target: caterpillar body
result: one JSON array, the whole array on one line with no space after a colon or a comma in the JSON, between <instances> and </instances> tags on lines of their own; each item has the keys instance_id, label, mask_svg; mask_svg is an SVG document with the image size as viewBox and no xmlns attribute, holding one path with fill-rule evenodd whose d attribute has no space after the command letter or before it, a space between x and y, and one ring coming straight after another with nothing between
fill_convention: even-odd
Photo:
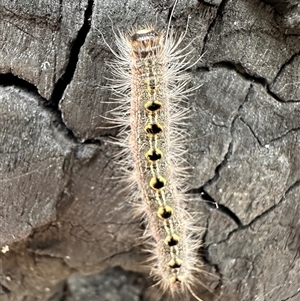
<instances>
[{"instance_id":1,"label":"caterpillar body","mask_svg":"<svg viewBox=\"0 0 300 301\"><path fill-rule=\"evenodd\" d=\"M163 291L173 295L191 293L197 300L201 300L193 291L196 282L197 276L201 270L201 264L197 258L197 251L200 246L199 240L194 231L192 215L187 212L185 197L183 193L186 176L183 157L185 152L182 140L184 133L181 125L188 116L188 111L182 104L190 90L185 88L189 80L189 76L183 70L187 68L189 64L183 53L186 48L180 50L179 46L185 36L183 34L177 39L152 26L147 26L126 34L120 33L115 37L118 50L118 54L112 50L116 58L110 65L114 78L111 86L120 102L120 106L112 111L116 123L124 126L120 140L124 165L131 164L131 176L125 176L131 189L130 199L136 199L138 214L144 217L146 228L144 238L152 257L149 258L151 274L161 286ZM130 127L130 131L124 130Z\"/></svg>"}]
</instances>

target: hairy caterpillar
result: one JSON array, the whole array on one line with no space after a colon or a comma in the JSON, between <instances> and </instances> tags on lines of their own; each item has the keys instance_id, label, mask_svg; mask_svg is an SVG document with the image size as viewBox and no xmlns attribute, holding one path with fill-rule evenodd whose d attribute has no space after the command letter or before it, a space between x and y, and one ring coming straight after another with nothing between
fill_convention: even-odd
<instances>
[{"instance_id":1,"label":"hairy caterpillar","mask_svg":"<svg viewBox=\"0 0 300 301\"><path fill-rule=\"evenodd\" d=\"M185 151L182 141L184 134L181 125L187 117L188 111L181 103L192 89L185 89L190 77L184 71L190 64L185 58L184 52L187 48L179 49L180 44L184 38L184 34L177 39L167 33L152 26L145 26L126 34L120 33L116 35L117 53L111 49L117 59L109 64L114 78L111 87L120 102L120 106L112 111L113 116L112 121L123 126L119 143L123 149L121 154L125 166L131 165L131 175L125 177L131 190L130 199L135 199L139 215L144 217L146 228L144 238L152 255L149 259L151 274L161 287L163 291L173 295L185 295L188 291L198 300L202 301L193 291L201 265L197 257L197 250L201 245L194 231L192 215L187 212L185 198L183 193L186 174L182 164ZM125 130L130 126L130 131Z\"/></svg>"}]
</instances>

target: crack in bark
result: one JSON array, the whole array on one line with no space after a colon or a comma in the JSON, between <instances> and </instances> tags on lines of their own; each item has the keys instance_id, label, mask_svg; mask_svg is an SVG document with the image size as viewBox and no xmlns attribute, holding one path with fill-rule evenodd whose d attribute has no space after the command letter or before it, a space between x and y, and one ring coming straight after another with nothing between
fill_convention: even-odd
<instances>
[{"instance_id":1,"label":"crack in bark","mask_svg":"<svg viewBox=\"0 0 300 301\"><path fill-rule=\"evenodd\" d=\"M235 123L238 118L240 118L240 112L242 109L244 105L248 100L249 99L249 95L252 91L252 86L251 84L244 100L239 106L235 115L232 120L230 128L231 140L228 146L227 152L226 153L222 161L215 169L215 175L204 184L203 186L204 192L206 187L216 182L219 178L221 169L225 166L227 165L228 160L232 154L234 141L233 136L235 127L234 126Z\"/></svg>"},{"instance_id":2,"label":"crack in bark","mask_svg":"<svg viewBox=\"0 0 300 301\"><path fill-rule=\"evenodd\" d=\"M295 297L300 294L300 289L298 289L298 291L290 296L286 298L281 300L282 301L287 301Z\"/></svg>"},{"instance_id":3,"label":"crack in bark","mask_svg":"<svg viewBox=\"0 0 300 301\"><path fill-rule=\"evenodd\" d=\"M276 93L271 91L271 86L275 84L277 80L285 70L296 58L296 57L300 55L300 52L298 52L294 54L285 62L284 62L274 79L271 83L267 85L267 91L272 97L281 102L288 103L299 103L299 101L295 100L283 100L278 97Z\"/></svg>"},{"instance_id":4,"label":"crack in bark","mask_svg":"<svg viewBox=\"0 0 300 301\"><path fill-rule=\"evenodd\" d=\"M241 117L239 118L241 121L249 130L259 145L260 147L264 147L264 146L258 137L256 136L254 131L248 123Z\"/></svg>"},{"instance_id":5,"label":"crack in bark","mask_svg":"<svg viewBox=\"0 0 300 301\"><path fill-rule=\"evenodd\" d=\"M88 4L84 14L84 21L82 26L79 30L76 37L73 42L70 52L69 60L66 67L65 71L62 75L57 81L54 87L51 95L47 105L52 108L56 115L58 124L66 131L65 135L73 141L77 143L79 142L82 144L91 144L91 143L99 145L101 144L99 140L87 140L83 142L78 140L73 131L68 128L64 122L59 107L59 103L67 87L73 79L76 69L79 58L80 51L85 42L87 36L90 31L92 14L93 10L94 0L88 0Z\"/></svg>"},{"instance_id":6,"label":"crack in bark","mask_svg":"<svg viewBox=\"0 0 300 301\"><path fill-rule=\"evenodd\" d=\"M263 218L278 207L284 200L287 194L291 192L294 189L298 188L300 185L300 179L298 180L287 188L280 200L277 204L275 204L259 215L254 218L251 222L241 227L235 229L228 233L227 237L215 243L216 244L220 244L225 242L229 240L233 234L234 235L237 232L242 231L244 230L252 227L252 225L262 218Z\"/></svg>"},{"instance_id":7,"label":"crack in bark","mask_svg":"<svg viewBox=\"0 0 300 301\"><path fill-rule=\"evenodd\" d=\"M284 104L289 103L297 103L300 101L287 101L283 99L282 99L277 95L271 91L270 86L274 83L275 79L270 83L268 83L266 79L262 77L254 76L249 74L243 66L242 64L237 64L230 61L221 61L213 64L212 67L221 67L229 69L227 70L232 70L234 71L241 76L247 81L250 81L262 86L268 95L273 99L274 99L279 102ZM297 53L298 56L300 53ZM278 74L276 77L277 78Z\"/></svg>"},{"instance_id":8,"label":"crack in bark","mask_svg":"<svg viewBox=\"0 0 300 301\"><path fill-rule=\"evenodd\" d=\"M238 217L228 208L225 206L219 205L220 208L222 206L221 212L225 213L228 217L232 219L237 223L239 227L230 232L225 239L221 240L218 244L228 240L235 232L245 229L252 226L257 220L265 216L275 209L277 206L283 202L286 195L293 189L300 185L300 180L298 180L287 189L278 203L269 208L265 211L256 217L249 223L247 225L243 225ZM205 183L198 191L199 192L203 191L208 197L210 199L215 203L217 202L205 191L205 188L218 180L220 176L220 171L223 167L227 165L227 161L232 153L232 151L234 140L232 140L229 145L228 150L224 157L224 159L216 168L214 177ZM250 127L239 117L239 113L243 106L248 100L249 95L252 90L252 85L251 85L243 103L239 106L238 111L235 117L232 122L231 129L231 135L233 138L234 125L237 118L240 118L243 123L249 128L260 145L259 139L257 138Z\"/></svg>"},{"instance_id":9,"label":"crack in bark","mask_svg":"<svg viewBox=\"0 0 300 301\"><path fill-rule=\"evenodd\" d=\"M297 56L300 55L300 51L296 53L291 56L287 61L283 63L280 69L277 74L274 78L274 79L270 84L270 85L274 84L274 83L281 74L285 69L286 67L290 65Z\"/></svg>"},{"instance_id":10,"label":"crack in bark","mask_svg":"<svg viewBox=\"0 0 300 301\"><path fill-rule=\"evenodd\" d=\"M11 290L7 288L4 284L1 283L0 286L0 294L1 296L3 292L3 296L5 294L7 294L7 295L11 293Z\"/></svg>"},{"instance_id":11,"label":"crack in bark","mask_svg":"<svg viewBox=\"0 0 300 301\"><path fill-rule=\"evenodd\" d=\"M280 136L271 140L270 140L268 144L275 142L285 137L291 133L296 132L300 130L300 127L296 128L294 128L287 131L287 132Z\"/></svg>"},{"instance_id":12,"label":"crack in bark","mask_svg":"<svg viewBox=\"0 0 300 301\"><path fill-rule=\"evenodd\" d=\"M248 91L244 100L239 106L236 114L233 118L230 128L231 138L232 138L230 142L226 153L221 163L217 167L216 165L214 176L210 179L201 187L196 189L192 189L187 192L189 193L196 194L200 194L203 199L209 202L205 202L209 206L218 206L221 212L223 213L235 222L238 226L239 229L243 226L240 220L236 214L227 207L221 204L219 204L207 193L206 188L217 181L220 176L220 172L227 164L228 160L232 154L234 141L233 137L234 131L234 125L237 119L240 118L240 112L247 101L248 101L250 93L252 93L253 86L250 84ZM206 233L203 237L205 238Z\"/></svg>"},{"instance_id":13,"label":"crack in bark","mask_svg":"<svg viewBox=\"0 0 300 301\"><path fill-rule=\"evenodd\" d=\"M223 0L219 6L217 10L216 16L212 21L209 26L207 30L207 32L203 39L203 45L202 49L200 53L200 57L201 57L207 52L203 50L206 48L206 45L209 38L210 33L214 30L215 25L217 21L217 20L222 13L224 9L224 8L229 0Z\"/></svg>"},{"instance_id":14,"label":"crack in bark","mask_svg":"<svg viewBox=\"0 0 300 301\"><path fill-rule=\"evenodd\" d=\"M0 86L6 87L9 86L15 86L19 88L23 89L29 92L31 92L35 95L37 95L40 97L41 97L39 94L37 89L35 85L25 80L20 78L12 73L3 73L5 74L0 74Z\"/></svg>"},{"instance_id":15,"label":"crack in bark","mask_svg":"<svg viewBox=\"0 0 300 301\"><path fill-rule=\"evenodd\" d=\"M256 135L254 131L251 127L244 119L240 117L240 121L241 120L243 124L245 124L256 140L258 142L259 146L263 148L264 147L267 145L271 144L282 139L287 136L291 133L296 132L300 130L300 127L294 128L293 128L289 130L285 133L280 136L270 140L265 144L264 144L261 142L259 137L257 136Z\"/></svg>"},{"instance_id":16,"label":"crack in bark","mask_svg":"<svg viewBox=\"0 0 300 301\"><path fill-rule=\"evenodd\" d=\"M58 109L58 104L66 88L72 80L77 67L78 59L79 54L81 49L84 44L91 27L91 20L94 0L89 0L84 16L84 21L82 27L80 28L71 48L70 53L69 61L65 70L64 74L60 77L56 83L49 101L54 106L57 111Z\"/></svg>"},{"instance_id":17,"label":"crack in bark","mask_svg":"<svg viewBox=\"0 0 300 301\"><path fill-rule=\"evenodd\" d=\"M221 61L213 64L212 67L216 68L217 67L221 67L229 69L227 70L232 70L234 71L241 76L247 81L250 81L263 86L267 94L273 99L274 99L280 103L286 104L289 103L299 103L300 101L289 101L282 99L277 95L273 92L271 90L271 85L273 85L279 75L279 72L271 83L268 83L266 79L264 77L260 77L254 76L248 73L242 64L236 64L232 62L228 61ZM300 52L294 55L292 56L295 56L300 55ZM285 64L289 64L289 61L286 63Z\"/></svg>"},{"instance_id":18,"label":"crack in bark","mask_svg":"<svg viewBox=\"0 0 300 301\"><path fill-rule=\"evenodd\" d=\"M69 291L69 287L66 279L63 283L63 285L62 289L60 293L61 293L61 298L58 299L58 301L67 301L69 298L71 294Z\"/></svg>"}]
</instances>

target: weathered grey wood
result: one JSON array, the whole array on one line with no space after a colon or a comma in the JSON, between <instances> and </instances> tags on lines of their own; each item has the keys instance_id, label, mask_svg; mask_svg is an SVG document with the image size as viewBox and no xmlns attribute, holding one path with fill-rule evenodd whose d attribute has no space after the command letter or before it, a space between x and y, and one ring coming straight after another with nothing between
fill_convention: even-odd
<instances>
[{"instance_id":1,"label":"weathered grey wood","mask_svg":"<svg viewBox=\"0 0 300 301\"><path fill-rule=\"evenodd\" d=\"M49 99L57 82L64 73L70 54L71 46L75 39L77 34L83 23L84 19L84 13L87 6L87 0L77 1L40 1L36 0L20 1L12 1L1 0L0 5L0 13L1 17L0 22L1 37L0 44L0 60L1 64L0 69L0 73L11 73L35 85L38 90L40 95Z\"/></svg>"},{"instance_id":2,"label":"weathered grey wood","mask_svg":"<svg viewBox=\"0 0 300 301\"><path fill-rule=\"evenodd\" d=\"M300 58L299 53L292 58L282 69L273 83L270 87L271 92L278 96L282 101L291 102L299 102L300 86L300 78L299 74L300 64Z\"/></svg>"},{"instance_id":3,"label":"weathered grey wood","mask_svg":"<svg viewBox=\"0 0 300 301\"><path fill-rule=\"evenodd\" d=\"M14 2L2 0L0 4L0 183L0 245L2 249L0 265L1 301L42 300L86 300L103 296L109 287L101 282L111 283L112 291L107 293L111 300L120 296L120 300L139 300L141 294L151 301L152 294L144 289L150 285L146 273L138 263L145 259L138 241L143 232L139 219L133 216L130 202L123 191L124 185L118 180L120 168L112 157L119 149L107 141L118 131L104 128L110 125L104 117L114 105L106 103L111 95L105 78L111 76L104 62L114 57L106 43L115 50L113 29L128 30L140 24L154 22L165 28L173 1L99 1L26 1ZM203 300L271 301L286 300L299 300L300 246L299 232L300 166L300 77L300 14L296 1L247 0L201 1L178 1L172 22L174 31L179 34L184 31L189 17L188 28L184 43L194 49L194 61L202 55L202 59L190 70L193 86L201 85L189 99L191 118L186 143L192 168L190 183L193 210L199 213L199 224L206 227L203 254L207 269L217 277L204 277L203 281L213 288L217 286L214 295L203 293ZM84 278L78 274L96 273L115 266L132 271L110 270L104 274ZM89 288L84 296L86 282Z\"/></svg>"},{"instance_id":4,"label":"weathered grey wood","mask_svg":"<svg viewBox=\"0 0 300 301\"><path fill-rule=\"evenodd\" d=\"M283 0L285 1L277 0L263 0L265 3L270 4L274 7L277 13L281 16L280 21L284 23L285 27L287 27L288 32L292 33L294 30L299 33L299 26L300 22L299 15L300 11L299 2L298 0Z\"/></svg>"},{"instance_id":5,"label":"weathered grey wood","mask_svg":"<svg viewBox=\"0 0 300 301\"><path fill-rule=\"evenodd\" d=\"M66 140L62 132L60 133L54 124L55 116L48 110L40 105L38 97L29 92L13 87L1 87L0 100L1 120L0 118L1 136L1 201L2 213L0 235L1 244L4 245L19 241L25 238L36 228L56 220L56 205L66 184L64 165L71 153L72 144Z\"/></svg>"}]
</instances>

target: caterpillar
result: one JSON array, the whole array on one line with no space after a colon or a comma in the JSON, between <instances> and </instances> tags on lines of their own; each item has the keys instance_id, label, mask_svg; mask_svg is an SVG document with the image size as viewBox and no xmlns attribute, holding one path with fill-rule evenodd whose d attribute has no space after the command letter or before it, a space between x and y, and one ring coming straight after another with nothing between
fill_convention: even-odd
<instances>
[{"instance_id":1,"label":"caterpillar","mask_svg":"<svg viewBox=\"0 0 300 301\"><path fill-rule=\"evenodd\" d=\"M183 141L186 134L182 126L188 116L188 110L183 104L191 90L186 87L191 78L183 71L189 67L189 62L184 53L187 48L179 49L185 34L180 35L177 39L172 35L151 25L147 25L125 34L119 31L116 37L117 53L109 47L115 56L115 60L108 64L113 76L111 88L120 103L119 107L111 112L113 116L112 121L124 127L119 136L119 143L123 149L120 155L122 159L121 165L127 166L130 173L125 176L130 191L128 198L135 201L137 214L143 217L146 228L143 238L151 255L149 259L150 273L161 287L163 292L170 294L173 298L177 295L186 296L190 292L197 300L202 301L194 292L193 288L197 282L197 276L201 271L202 263L198 260L197 251L201 244L195 230L193 217L186 207L186 197L183 192L187 174L183 164L185 151Z\"/></svg>"}]
</instances>

